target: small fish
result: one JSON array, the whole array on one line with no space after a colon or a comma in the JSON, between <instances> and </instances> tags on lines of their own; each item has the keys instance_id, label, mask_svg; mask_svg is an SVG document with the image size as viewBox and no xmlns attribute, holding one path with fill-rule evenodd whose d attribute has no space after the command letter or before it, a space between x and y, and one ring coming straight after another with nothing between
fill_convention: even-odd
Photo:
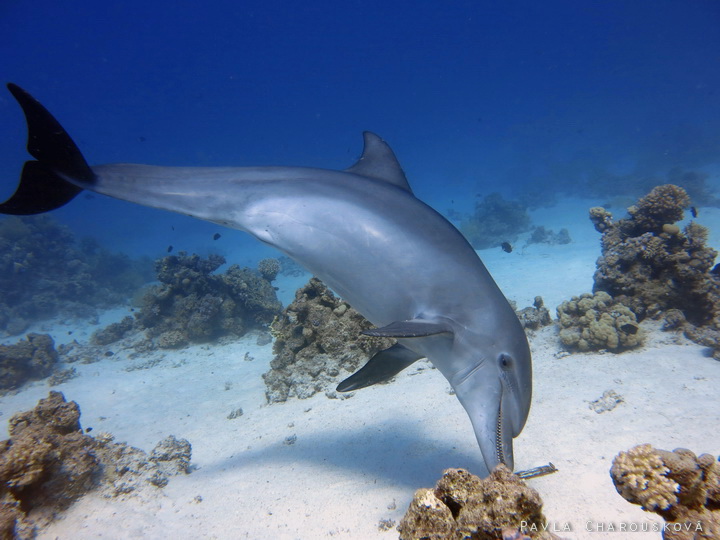
<instances>
[{"instance_id":1,"label":"small fish","mask_svg":"<svg viewBox=\"0 0 720 540\"><path fill-rule=\"evenodd\" d=\"M71 330L67 332L68 335L72 335L73 333L73 331Z\"/></svg>"},{"instance_id":2,"label":"small fish","mask_svg":"<svg viewBox=\"0 0 720 540\"><path fill-rule=\"evenodd\" d=\"M697 218L698 214L697 208L693 206L691 206L690 209L691 214L693 218Z\"/></svg>"},{"instance_id":3,"label":"small fish","mask_svg":"<svg viewBox=\"0 0 720 540\"><path fill-rule=\"evenodd\" d=\"M507 253L511 253L513 249L512 245L508 242L503 242L500 247Z\"/></svg>"},{"instance_id":4,"label":"small fish","mask_svg":"<svg viewBox=\"0 0 720 540\"><path fill-rule=\"evenodd\" d=\"M173 250L173 246L171 245L170 244L167 248L167 253L171 253Z\"/></svg>"},{"instance_id":5,"label":"small fish","mask_svg":"<svg viewBox=\"0 0 720 540\"><path fill-rule=\"evenodd\" d=\"M218 240L221 236L221 234L219 233L215 233L213 236L213 240Z\"/></svg>"},{"instance_id":6,"label":"small fish","mask_svg":"<svg viewBox=\"0 0 720 540\"><path fill-rule=\"evenodd\" d=\"M621 326L620 329L621 330L627 334L635 335L638 331L638 326L630 323L626 323Z\"/></svg>"}]
</instances>

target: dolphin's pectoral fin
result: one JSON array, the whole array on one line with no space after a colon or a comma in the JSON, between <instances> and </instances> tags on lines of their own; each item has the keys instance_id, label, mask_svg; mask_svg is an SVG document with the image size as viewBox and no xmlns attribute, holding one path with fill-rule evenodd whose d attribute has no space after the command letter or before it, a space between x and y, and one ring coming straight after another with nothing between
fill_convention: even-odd
<instances>
[{"instance_id":1,"label":"dolphin's pectoral fin","mask_svg":"<svg viewBox=\"0 0 720 540\"><path fill-rule=\"evenodd\" d=\"M453 331L449 325L421 319L415 319L404 321L395 321L386 326L368 330L361 332L365 335L377 337L408 338L423 337L445 333L450 333Z\"/></svg>"},{"instance_id":2,"label":"dolphin's pectoral fin","mask_svg":"<svg viewBox=\"0 0 720 540\"><path fill-rule=\"evenodd\" d=\"M399 344L396 344L391 347L375 354L362 368L339 384L336 389L339 392L345 392L355 390L373 385L387 380L396 375L401 371L412 364L423 356Z\"/></svg>"}]
</instances>

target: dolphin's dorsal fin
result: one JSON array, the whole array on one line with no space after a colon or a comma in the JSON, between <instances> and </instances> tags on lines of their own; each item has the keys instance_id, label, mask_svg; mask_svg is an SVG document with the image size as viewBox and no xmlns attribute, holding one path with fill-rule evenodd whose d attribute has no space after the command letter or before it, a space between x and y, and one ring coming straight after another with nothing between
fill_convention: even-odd
<instances>
[{"instance_id":1,"label":"dolphin's dorsal fin","mask_svg":"<svg viewBox=\"0 0 720 540\"><path fill-rule=\"evenodd\" d=\"M395 344L389 348L375 354L362 368L339 384L336 389L339 392L346 392L370 386L381 382L385 382L419 359L423 356L399 344Z\"/></svg>"},{"instance_id":2,"label":"dolphin's dorsal fin","mask_svg":"<svg viewBox=\"0 0 720 540\"><path fill-rule=\"evenodd\" d=\"M345 171L347 172L380 180L381 180L392 184L411 193L413 193L408 183L405 175L395 155L389 145L377 135L368 131L363 132L364 142L364 147L362 155L356 163Z\"/></svg>"}]
</instances>

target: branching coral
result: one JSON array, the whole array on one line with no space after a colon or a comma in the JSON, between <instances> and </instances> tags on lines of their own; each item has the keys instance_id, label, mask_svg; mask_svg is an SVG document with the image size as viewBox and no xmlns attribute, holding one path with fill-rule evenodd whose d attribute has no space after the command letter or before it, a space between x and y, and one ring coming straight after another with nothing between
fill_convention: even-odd
<instances>
[{"instance_id":1,"label":"branching coral","mask_svg":"<svg viewBox=\"0 0 720 540\"><path fill-rule=\"evenodd\" d=\"M643 444L621 453L614 460L610 473L618 493L630 502L641 505L644 510L656 512L672 525L664 529L663 536L666 540L688 540L717 538L717 533L720 529L720 466L714 456L707 454L697 456L688 449L677 449L671 452L654 448L649 444Z\"/></svg>"}]
</instances>

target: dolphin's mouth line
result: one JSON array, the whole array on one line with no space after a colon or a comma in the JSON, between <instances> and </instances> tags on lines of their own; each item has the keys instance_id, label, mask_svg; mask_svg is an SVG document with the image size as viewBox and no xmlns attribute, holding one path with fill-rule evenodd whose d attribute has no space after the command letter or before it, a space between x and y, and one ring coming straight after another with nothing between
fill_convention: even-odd
<instances>
[{"instance_id":1,"label":"dolphin's mouth line","mask_svg":"<svg viewBox=\"0 0 720 540\"><path fill-rule=\"evenodd\" d=\"M503 464L506 464L505 456L504 454L502 445L503 437L502 418L503 420L502 407L502 400L498 409L496 424L495 443L496 457L498 461Z\"/></svg>"}]
</instances>

